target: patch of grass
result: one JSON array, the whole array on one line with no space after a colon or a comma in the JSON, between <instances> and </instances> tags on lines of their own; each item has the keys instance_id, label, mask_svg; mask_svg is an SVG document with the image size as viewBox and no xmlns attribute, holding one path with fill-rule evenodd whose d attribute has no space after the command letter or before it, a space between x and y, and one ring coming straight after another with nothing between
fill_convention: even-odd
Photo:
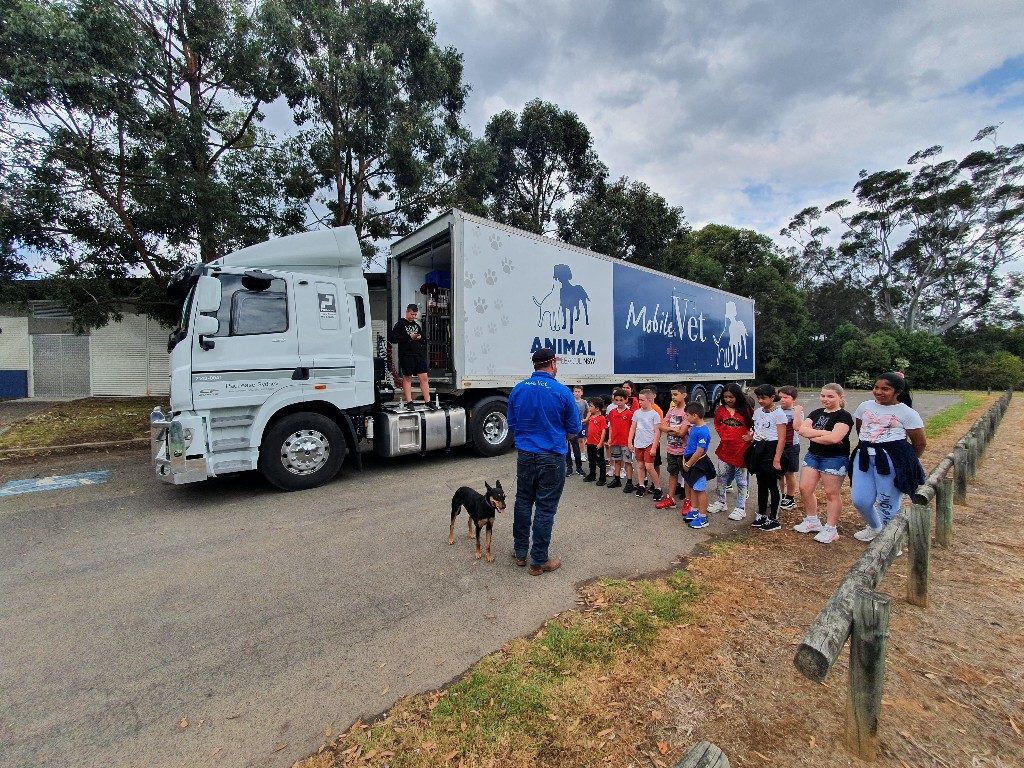
<instances>
[{"instance_id":1,"label":"patch of grass","mask_svg":"<svg viewBox=\"0 0 1024 768\"><path fill-rule=\"evenodd\" d=\"M151 397L147 398L90 398L55 404L49 409L29 416L13 424L0 438L0 449L56 447L81 443L116 441L149 436L149 414L155 405L166 405L166 398Z\"/></svg>"},{"instance_id":2,"label":"patch of grass","mask_svg":"<svg viewBox=\"0 0 1024 768\"><path fill-rule=\"evenodd\" d=\"M564 723L582 721L581 693L599 685L609 666L624 658L633 659L651 649L662 627L681 622L704 593L685 571L678 569L665 578L633 582L611 578L593 585L594 611L570 613L553 620L531 640L516 640L500 652L488 656L446 691L411 697L399 703L385 719L371 727L358 725L332 746L339 765L436 766L457 755L472 756L479 765L524 764L537 757L537 749L560 749ZM305 761L299 765L313 767L313 762Z\"/></svg>"},{"instance_id":3,"label":"patch of grass","mask_svg":"<svg viewBox=\"0 0 1024 768\"><path fill-rule=\"evenodd\" d=\"M925 433L927 438L936 438L942 435L961 422L969 413L977 408L986 400L986 396L979 393L967 392L960 395L961 399L958 403L946 408L925 420Z\"/></svg>"},{"instance_id":4,"label":"patch of grass","mask_svg":"<svg viewBox=\"0 0 1024 768\"><path fill-rule=\"evenodd\" d=\"M741 539L733 539L715 542L706 546L707 551L714 556L723 555L728 553L741 544L747 544L751 542L745 537Z\"/></svg>"}]
</instances>

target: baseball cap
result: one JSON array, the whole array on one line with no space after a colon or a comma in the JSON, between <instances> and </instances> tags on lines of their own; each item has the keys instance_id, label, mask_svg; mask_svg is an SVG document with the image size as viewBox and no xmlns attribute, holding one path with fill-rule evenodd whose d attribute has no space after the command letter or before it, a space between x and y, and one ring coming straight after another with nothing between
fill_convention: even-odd
<instances>
[{"instance_id":1,"label":"baseball cap","mask_svg":"<svg viewBox=\"0 0 1024 768\"><path fill-rule=\"evenodd\" d=\"M545 347L536 351L532 356L532 361L534 365L545 364L555 359L556 355L554 350L550 348Z\"/></svg>"}]
</instances>

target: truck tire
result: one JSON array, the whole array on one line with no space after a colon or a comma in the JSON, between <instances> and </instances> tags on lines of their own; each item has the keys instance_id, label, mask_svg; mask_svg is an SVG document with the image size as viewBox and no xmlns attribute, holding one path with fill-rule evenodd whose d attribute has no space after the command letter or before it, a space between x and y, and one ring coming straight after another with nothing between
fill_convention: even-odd
<instances>
[{"instance_id":1,"label":"truck tire","mask_svg":"<svg viewBox=\"0 0 1024 768\"><path fill-rule=\"evenodd\" d=\"M706 389L701 385L695 385L691 390L688 402L693 403L700 403L707 413L709 405L708 395Z\"/></svg>"},{"instance_id":2,"label":"truck tire","mask_svg":"<svg viewBox=\"0 0 1024 768\"><path fill-rule=\"evenodd\" d=\"M484 456L494 456L509 450L513 443L513 436L508 426L507 415L507 400L502 397L489 397L479 402L473 409L473 415L470 428L470 436L473 447L480 454Z\"/></svg>"},{"instance_id":3,"label":"truck tire","mask_svg":"<svg viewBox=\"0 0 1024 768\"><path fill-rule=\"evenodd\" d=\"M272 425L265 434L260 449L258 467L263 476L274 486L287 491L301 490L319 486L329 481L338 473L346 454L346 443L341 429L333 420L319 413L303 412L286 415Z\"/></svg>"}]
</instances>

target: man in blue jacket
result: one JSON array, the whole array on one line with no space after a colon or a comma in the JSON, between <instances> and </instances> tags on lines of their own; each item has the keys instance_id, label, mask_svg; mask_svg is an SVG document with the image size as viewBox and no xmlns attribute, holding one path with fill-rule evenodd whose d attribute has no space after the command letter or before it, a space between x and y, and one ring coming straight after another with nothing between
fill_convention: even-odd
<instances>
[{"instance_id":1,"label":"man in blue jacket","mask_svg":"<svg viewBox=\"0 0 1024 768\"><path fill-rule=\"evenodd\" d=\"M554 519L565 482L564 459L567 449L566 435L577 435L581 428L581 419L573 395L567 387L556 380L558 358L551 348L542 348L533 353L534 374L516 385L509 395L507 412L509 428L513 432L517 451L517 480L513 527L514 543L514 558L517 565L526 567L529 554L529 574L536 575L559 569L561 560L549 557L548 551Z\"/></svg>"}]
</instances>

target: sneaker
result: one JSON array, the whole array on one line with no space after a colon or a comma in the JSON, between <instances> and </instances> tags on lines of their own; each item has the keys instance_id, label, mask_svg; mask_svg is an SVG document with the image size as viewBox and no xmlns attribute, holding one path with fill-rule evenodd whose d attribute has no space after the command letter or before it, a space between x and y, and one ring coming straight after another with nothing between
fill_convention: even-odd
<instances>
[{"instance_id":1,"label":"sneaker","mask_svg":"<svg viewBox=\"0 0 1024 768\"><path fill-rule=\"evenodd\" d=\"M795 509L796 503L793 497L789 496L783 496L778 507L782 510L790 510Z\"/></svg>"},{"instance_id":2,"label":"sneaker","mask_svg":"<svg viewBox=\"0 0 1024 768\"><path fill-rule=\"evenodd\" d=\"M631 479L627 479L627 480L623 488L623 493L627 494L635 492L635 488Z\"/></svg>"},{"instance_id":3,"label":"sneaker","mask_svg":"<svg viewBox=\"0 0 1024 768\"><path fill-rule=\"evenodd\" d=\"M768 520L767 516L759 514L756 514L751 526L755 528L761 528L764 523Z\"/></svg>"},{"instance_id":4,"label":"sneaker","mask_svg":"<svg viewBox=\"0 0 1024 768\"><path fill-rule=\"evenodd\" d=\"M717 514L726 510L726 506L723 502L717 501L713 501L708 507L708 514Z\"/></svg>"},{"instance_id":5,"label":"sneaker","mask_svg":"<svg viewBox=\"0 0 1024 768\"><path fill-rule=\"evenodd\" d=\"M652 497L655 502L660 502L663 497L663 491L659 488L653 488L651 492Z\"/></svg>"},{"instance_id":6,"label":"sneaker","mask_svg":"<svg viewBox=\"0 0 1024 768\"><path fill-rule=\"evenodd\" d=\"M814 536L814 540L819 543L828 544L836 542L840 537L836 528L837 527L826 525Z\"/></svg>"},{"instance_id":7,"label":"sneaker","mask_svg":"<svg viewBox=\"0 0 1024 768\"><path fill-rule=\"evenodd\" d=\"M647 490L646 486L642 485L635 487L634 493L637 498L642 497L646 494Z\"/></svg>"},{"instance_id":8,"label":"sneaker","mask_svg":"<svg viewBox=\"0 0 1024 768\"><path fill-rule=\"evenodd\" d=\"M595 476L591 475L587 475L583 477L583 481L586 482L595 482L596 478Z\"/></svg>"},{"instance_id":9,"label":"sneaker","mask_svg":"<svg viewBox=\"0 0 1024 768\"><path fill-rule=\"evenodd\" d=\"M572 469L568 468L565 473L565 477L572 477L574 473Z\"/></svg>"},{"instance_id":10,"label":"sneaker","mask_svg":"<svg viewBox=\"0 0 1024 768\"><path fill-rule=\"evenodd\" d=\"M665 496L655 504L655 509L666 509L675 506L675 500L670 496Z\"/></svg>"},{"instance_id":11,"label":"sneaker","mask_svg":"<svg viewBox=\"0 0 1024 768\"><path fill-rule=\"evenodd\" d=\"M760 527L761 530L766 531L776 531L781 530L782 526L776 518L767 518Z\"/></svg>"},{"instance_id":12,"label":"sneaker","mask_svg":"<svg viewBox=\"0 0 1024 768\"><path fill-rule=\"evenodd\" d=\"M737 507L730 513L729 518L730 520L739 521L745 519L745 508Z\"/></svg>"},{"instance_id":13,"label":"sneaker","mask_svg":"<svg viewBox=\"0 0 1024 768\"><path fill-rule=\"evenodd\" d=\"M597 486L607 486L607 482L605 478L601 478L594 484Z\"/></svg>"},{"instance_id":14,"label":"sneaker","mask_svg":"<svg viewBox=\"0 0 1024 768\"><path fill-rule=\"evenodd\" d=\"M870 526L867 526L859 531L854 533L853 536L858 540L864 542L869 542L874 540L882 531L882 529L877 529Z\"/></svg>"},{"instance_id":15,"label":"sneaker","mask_svg":"<svg viewBox=\"0 0 1024 768\"><path fill-rule=\"evenodd\" d=\"M575 475L576 474L580 476L584 476L587 474L583 471L582 467L578 467L575 471Z\"/></svg>"},{"instance_id":16,"label":"sneaker","mask_svg":"<svg viewBox=\"0 0 1024 768\"><path fill-rule=\"evenodd\" d=\"M607 483L607 488L612 489L622 487L622 482L618 477L614 477L611 481Z\"/></svg>"},{"instance_id":17,"label":"sneaker","mask_svg":"<svg viewBox=\"0 0 1024 768\"><path fill-rule=\"evenodd\" d=\"M801 523L793 526L793 530L799 533L805 533L816 532L824 530L819 517L816 515L814 516L806 516Z\"/></svg>"},{"instance_id":18,"label":"sneaker","mask_svg":"<svg viewBox=\"0 0 1024 768\"><path fill-rule=\"evenodd\" d=\"M707 527L709 524L707 517L696 514L692 520L688 521L689 527L695 529L699 529Z\"/></svg>"},{"instance_id":19,"label":"sneaker","mask_svg":"<svg viewBox=\"0 0 1024 768\"><path fill-rule=\"evenodd\" d=\"M687 498L684 498L681 513L684 515L690 513L691 509L691 500Z\"/></svg>"},{"instance_id":20,"label":"sneaker","mask_svg":"<svg viewBox=\"0 0 1024 768\"><path fill-rule=\"evenodd\" d=\"M692 509L682 514L684 521L689 522L700 516L699 511Z\"/></svg>"}]
</instances>

